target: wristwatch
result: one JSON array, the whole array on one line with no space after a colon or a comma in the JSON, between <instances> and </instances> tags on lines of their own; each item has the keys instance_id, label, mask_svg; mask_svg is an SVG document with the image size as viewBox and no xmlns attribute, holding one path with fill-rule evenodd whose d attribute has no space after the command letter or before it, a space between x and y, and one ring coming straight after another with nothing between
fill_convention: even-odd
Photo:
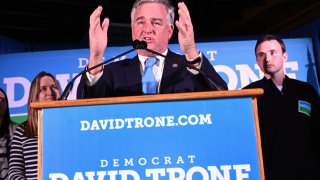
<instances>
[{"instance_id":1,"label":"wristwatch","mask_svg":"<svg viewBox=\"0 0 320 180\"><path fill-rule=\"evenodd\" d=\"M201 54L199 54L197 58L191 61L187 61L188 64L193 65L201 62L202 58L201 59Z\"/></svg>"}]
</instances>

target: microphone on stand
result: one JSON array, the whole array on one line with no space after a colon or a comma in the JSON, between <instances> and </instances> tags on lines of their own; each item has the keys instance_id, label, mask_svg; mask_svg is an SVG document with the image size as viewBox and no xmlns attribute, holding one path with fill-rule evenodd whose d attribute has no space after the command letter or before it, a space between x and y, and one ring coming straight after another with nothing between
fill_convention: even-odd
<instances>
[{"instance_id":1,"label":"microphone on stand","mask_svg":"<svg viewBox=\"0 0 320 180\"><path fill-rule=\"evenodd\" d=\"M145 47L146 49L147 43L144 41L134 40L132 44L133 48L125 52L107 60L100 63L90 68L87 68L79 73L74 77L72 79L67 85L60 97L59 100L66 100L74 84L74 81L80 76L94 69L110 62L127 54L139 49L143 49Z\"/></svg>"},{"instance_id":2,"label":"microphone on stand","mask_svg":"<svg viewBox=\"0 0 320 180\"><path fill-rule=\"evenodd\" d=\"M181 64L200 73L202 75L209 81L211 88L216 89L220 91L222 90L226 90L226 89L218 85L206 74L201 70L200 69L193 66L189 64L185 63L180 62L182 63ZM135 43L140 44L136 46L139 46L139 49L143 49L153 53L154 54L161 56L165 58L165 57L167 57L162 54L147 48L147 44L146 42L142 40L143 41L137 42ZM138 41L140 40L136 40L134 41Z\"/></svg>"}]
</instances>

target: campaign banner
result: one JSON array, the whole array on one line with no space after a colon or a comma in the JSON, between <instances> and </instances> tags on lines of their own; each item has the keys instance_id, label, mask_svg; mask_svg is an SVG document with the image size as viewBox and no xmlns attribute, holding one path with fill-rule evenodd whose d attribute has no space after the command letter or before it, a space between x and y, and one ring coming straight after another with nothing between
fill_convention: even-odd
<instances>
[{"instance_id":1,"label":"campaign banner","mask_svg":"<svg viewBox=\"0 0 320 180\"><path fill-rule=\"evenodd\" d=\"M251 97L233 97L227 98L169 101L97 105L72 107L50 108L43 109L42 126L42 152L42 175L41 180L64 180L103 179L153 180L184 179L188 180L217 179L261 179L261 169L259 159L259 153L261 156L261 150L257 143L257 137L255 127L254 115Z\"/></svg>"},{"instance_id":2,"label":"campaign banner","mask_svg":"<svg viewBox=\"0 0 320 180\"><path fill-rule=\"evenodd\" d=\"M21 116L26 115L27 103L30 85L34 77L41 71L46 71L55 75L59 82L62 91L75 75L82 71L88 63L89 53L89 49L79 49L75 50L47 51L39 52L21 53L0 55L0 87L4 89L8 95L11 116ZM237 41L215 42L197 43L197 47L210 61L216 70L223 78L227 83L230 90L237 90L242 88L251 82L255 81L262 78L263 74L256 65L254 49L256 40L248 40L246 41ZM315 68L314 56L311 39L307 38L299 38L297 39L283 39L287 47L289 58L285 65L285 69L286 73L289 77L309 82L319 91L319 86ZM123 46L121 47L108 47L105 53L104 59L107 60L131 49L131 46ZM80 78L74 82L74 88L67 99L75 99L77 88ZM181 53L179 44L170 44L169 47L173 52ZM135 56L137 52L133 52L114 60L117 61Z\"/></svg>"}]
</instances>

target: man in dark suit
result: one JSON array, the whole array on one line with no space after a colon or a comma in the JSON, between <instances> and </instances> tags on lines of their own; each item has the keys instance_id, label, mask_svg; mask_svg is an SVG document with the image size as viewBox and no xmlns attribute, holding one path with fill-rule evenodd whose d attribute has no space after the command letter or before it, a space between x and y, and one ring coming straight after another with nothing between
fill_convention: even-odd
<instances>
[{"instance_id":1,"label":"man in dark suit","mask_svg":"<svg viewBox=\"0 0 320 180\"><path fill-rule=\"evenodd\" d=\"M133 58L112 63L103 67L99 67L90 71L82 77L78 87L77 98L89 98L118 96L139 95L146 94L143 89L143 85L142 80L146 70L146 66L145 62L151 57L156 57L155 64L152 68L153 75L156 82L156 88L155 93L173 93L203 91L214 90L228 90L227 85L214 69L206 57L197 49L194 38L194 33L190 15L186 5L182 2L178 2L178 11L179 17L175 24L179 31L178 36L180 47L185 55L179 55L173 52L168 49L168 44L174 29L174 9L169 0L136 0L133 6L131 13L132 39L146 42L148 48L165 56L165 58L143 49L137 50L138 55ZM100 6L90 15L90 27L89 31L90 45L90 56L88 68L92 67L102 62L103 57L108 41L107 33L109 25L109 19L105 18L101 25L100 18L102 11L102 7ZM190 67L200 69L200 72Z\"/></svg>"}]
</instances>

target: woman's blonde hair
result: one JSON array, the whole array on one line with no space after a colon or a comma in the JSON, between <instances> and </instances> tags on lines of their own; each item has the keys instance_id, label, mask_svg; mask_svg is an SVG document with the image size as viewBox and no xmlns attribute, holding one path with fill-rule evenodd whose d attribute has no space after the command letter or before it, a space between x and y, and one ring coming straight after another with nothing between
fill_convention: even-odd
<instances>
[{"instance_id":1,"label":"woman's blonde hair","mask_svg":"<svg viewBox=\"0 0 320 180\"><path fill-rule=\"evenodd\" d=\"M51 77L54 80L55 84L58 88L58 89L60 93L60 89L59 84L55 77L51 74L44 71L41 71L33 80L31 84L28 101L27 107L28 111L28 116L26 124L25 122L26 127L25 132L25 136L30 138L35 137L38 135L38 112L36 109L30 108L30 104L33 102L37 102L39 101L40 87L40 81L42 77L47 76Z\"/></svg>"}]
</instances>

